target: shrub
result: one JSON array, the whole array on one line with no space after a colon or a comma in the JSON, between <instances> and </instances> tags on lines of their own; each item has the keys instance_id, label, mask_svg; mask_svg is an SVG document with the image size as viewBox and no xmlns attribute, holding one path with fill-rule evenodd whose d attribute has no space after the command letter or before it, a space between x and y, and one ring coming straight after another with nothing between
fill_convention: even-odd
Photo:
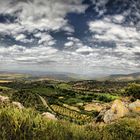
<instances>
[{"instance_id":1,"label":"shrub","mask_svg":"<svg viewBox=\"0 0 140 140\"><path fill-rule=\"evenodd\" d=\"M26 107L32 107L33 109L33 107L37 110L42 112L43 111L47 111L46 108L42 103L42 102L39 97L36 93L32 93L31 91L25 90L21 90L19 91L18 91L12 94L11 98L12 100L17 101L21 103Z\"/></svg>"},{"instance_id":2,"label":"shrub","mask_svg":"<svg viewBox=\"0 0 140 140\"><path fill-rule=\"evenodd\" d=\"M101 139L106 140L139 140L140 138L140 126L139 122L136 118L134 119L126 118L128 119L123 119L112 124L106 126L102 131L104 132L102 132L103 134L103 138Z\"/></svg>"},{"instance_id":3,"label":"shrub","mask_svg":"<svg viewBox=\"0 0 140 140\"><path fill-rule=\"evenodd\" d=\"M128 87L125 88L124 93L125 96L130 96L137 99L140 99L140 84L138 84L132 83L134 84L129 84Z\"/></svg>"}]
</instances>

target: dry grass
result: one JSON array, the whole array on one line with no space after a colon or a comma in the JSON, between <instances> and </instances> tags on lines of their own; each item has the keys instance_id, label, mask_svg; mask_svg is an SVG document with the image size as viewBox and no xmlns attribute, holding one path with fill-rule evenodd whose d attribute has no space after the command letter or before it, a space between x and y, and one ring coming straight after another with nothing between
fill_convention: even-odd
<instances>
[{"instance_id":1,"label":"dry grass","mask_svg":"<svg viewBox=\"0 0 140 140\"><path fill-rule=\"evenodd\" d=\"M85 110L88 111L96 111L100 112L103 108L106 108L104 107L109 105L107 104L103 104L99 103L101 104L97 103L88 103L90 104L86 104L84 107Z\"/></svg>"},{"instance_id":2,"label":"dry grass","mask_svg":"<svg viewBox=\"0 0 140 140\"><path fill-rule=\"evenodd\" d=\"M74 110L79 112L80 111L78 107L67 105L69 104L63 104L63 106L69 109Z\"/></svg>"}]
</instances>

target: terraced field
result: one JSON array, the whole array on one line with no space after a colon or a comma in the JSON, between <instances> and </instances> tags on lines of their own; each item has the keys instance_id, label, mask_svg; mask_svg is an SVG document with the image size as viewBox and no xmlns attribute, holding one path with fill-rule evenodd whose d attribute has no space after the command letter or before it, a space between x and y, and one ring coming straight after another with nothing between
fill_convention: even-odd
<instances>
[{"instance_id":1,"label":"terraced field","mask_svg":"<svg viewBox=\"0 0 140 140\"><path fill-rule=\"evenodd\" d=\"M70 121L71 121L82 124L88 123L93 121L93 117L88 115L83 114L74 110L68 109L68 108L56 105L51 105L51 108L57 113L64 116L68 117Z\"/></svg>"},{"instance_id":2,"label":"terraced field","mask_svg":"<svg viewBox=\"0 0 140 140\"><path fill-rule=\"evenodd\" d=\"M26 107L28 108L29 107L34 109L38 112L42 113L47 111L57 115L59 119L65 120L79 124L86 124L94 121L94 120L102 109L103 108L107 107L111 102L117 99L122 98L122 91L115 92L110 93L106 92L94 92L92 88L87 91L80 90L82 91L80 91L75 88L75 82L67 82L48 80L50 81L16 81L8 83L1 83L0 86L0 94L4 95L8 95L12 100L17 101L21 103ZM104 87L104 91L110 91L110 89L108 89L108 82ZM94 82L91 82L89 87L93 87L93 86L93 84L98 85L98 81L97 84L94 80ZM117 88L119 84L122 84L117 82L116 87ZM112 83L114 87L115 87L115 83ZM96 86L98 87L94 87L95 88L101 88L100 87ZM85 80L83 83L85 84ZM110 87L112 88L111 84Z\"/></svg>"}]
</instances>

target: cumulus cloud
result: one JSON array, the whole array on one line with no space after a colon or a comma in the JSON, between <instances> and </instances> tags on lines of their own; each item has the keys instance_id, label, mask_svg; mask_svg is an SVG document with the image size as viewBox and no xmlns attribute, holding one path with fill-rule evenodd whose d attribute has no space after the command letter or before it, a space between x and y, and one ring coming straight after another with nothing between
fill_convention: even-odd
<instances>
[{"instance_id":1,"label":"cumulus cloud","mask_svg":"<svg viewBox=\"0 0 140 140\"><path fill-rule=\"evenodd\" d=\"M95 6L95 10L99 15L99 16L103 15L106 11L106 7L105 6L109 0L101 0L95 1L97 0L91 0L92 2Z\"/></svg>"},{"instance_id":2,"label":"cumulus cloud","mask_svg":"<svg viewBox=\"0 0 140 140\"><path fill-rule=\"evenodd\" d=\"M80 47L80 48L76 50L76 52L81 53L88 53L93 52L93 49L91 47L87 46L84 46Z\"/></svg>"},{"instance_id":3,"label":"cumulus cloud","mask_svg":"<svg viewBox=\"0 0 140 140\"><path fill-rule=\"evenodd\" d=\"M67 47L70 47L74 45L74 42L70 41L64 44L66 48Z\"/></svg>"},{"instance_id":4,"label":"cumulus cloud","mask_svg":"<svg viewBox=\"0 0 140 140\"><path fill-rule=\"evenodd\" d=\"M107 16L99 20L90 21L88 24L89 26L89 30L91 31L92 35L91 42L94 43L94 42L98 43L103 42L102 49L98 49L102 52L99 53L101 57L101 58L98 59L105 63L97 62L100 64L105 67L106 63L111 69L111 67L117 69L119 68L124 69L139 69L140 67L140 62L137 61L136 56L136 52L140 52L140 45L139 47L140 39L140 31L138 30L137 30L136 26L124 26L122 23L124 19L124 16L122 15L117 15L113 16ZM107 48L106 49L107 44L109 45L112 41L115 45L115 47Z\"/></svg>"},{"instance_id":5,"label":"cumulus cloud","mask_svg":"<svg viewBox=\"0 0 140 140\"><path fill-rule=\"evenodd\" d=\"M16 41L23 40L27 37L23 34L19 34L21 35L16 36L16 38L14 39L18 40Z\"/></svg>"},{"instance_id":6,"label":"cumulus cloud","mask_svg":"<svg viewBox=\"0 0 140 140\"><path fill-rule=\"evenodd\" d=\"M89 28L91 31L96 33L95 38L96 39L98 39L108 41L110 40L115 41L132 42L134 42L140 39L140 32L135 29L137 28L131 27L127 27L113 23L108 21L109 20L104 19L104 20L93 21L92 23L92 20L89 24Z\"/></svg>"},{"instance_id":7,"label":"cumulus cloud","mask_svg":"<svg viewBox=\"0 0 140 140\"><path fill-rule=\"evenodd\" d=\"M55 44L55 40L52 38L53 37L48 34L44 33L40 33L40 34L39 36L39 33L34 36L41 38L40 39L40 41L39 39L38 44L42 44L47 46L51 46Z\"/></svg>"},{"instance_id":8,"label":"cumulus cloud","mask_svg":"<svg viewBox=\"0 0 140 140\"><path fill-rule=\"evenodd\" d=\"M67 21L65 18L66 14L72 12L80 13L84 12L87 7L87 6L81 4L82 1L80 0L70 0L72 1L61 0L55 1L57 0L26 0L21 1L13 0L7 0L3 2L1 2L0 13L1 14L9 14L17 17L15 22L21 25L24 29L25 30L27 30L31 32L35 29L44 30L58 30L61 28L65 27L67 25Z\"/></svg>"},{"instance_id":9,"label":"cumulus cloud","mask_svg":"<svg viewBox=\"0 0 140 140\"><path fill-rule=\"evenodd\" d=\"M15 21L12 23L0 23L0 34L10 35L16 38L14 39L18 41L28 42L27 39L25 41L25 35L23 38L23 33L27 33L26 32L34 34L34 31L36 34L36 31L40 31L40 35L43 31L49 32L48 31L54 31L63 30L70 33L70 32L74 32L74 31L73 27L69 25L67 19L64 18L67 14L72 12L77 13L82 13L86 10L87 6L86 5L82 5L82 0L73 0L69 1L63 0L16 0L7 0L5 1L1 1L0 4L0 15L6 15L10 16L15 17ZM44 43L44 39L45 41L49 35L49 33L48 34L45 38L43 33L40 37L39 44ZM54 44L54 42L49 42L50 46Z\"/></svg>"},{"instance_id":10,"label":"cumulus cloud","mask_svg":"<svg viewBox=\"0 0 140 140\"><path fill-rule=\"evenodd\" d=\"M101 73L105 73L133 71L138 71L140 68L140 62L138 61L140 57L140 23L134 24L134 18L133 21L130 15L129 18L129 24L126 24L126 20L130 14L132 14L136 15L137 19L140 17L140 13L136 5L133 9L137 9L134 14L132 7L120 14L107 14L108 9L107 5L111 0L92 0L93 4L93 8L92 12L97 11L92 14L97 14L99 15L98 19L91 18L84 22L88 25L90 33L87 37L86 43L83 39L82 35L76 32L74 25L77 20L74 16L82 18L80 16L86 17L89 11L86 13L84 13L89 6L82 4L83 0L6 0L0 2L0 15L6 16L8 19L0 23L0 35L6 40L1 43L0 50L0 70L4 67L10 68L14 67L16 69L24 68L25 69L47 70L51 70L58 71L56 70L83 73ZM72 15L70 20L67 15L71 13ZM79 28L83 29L83 27L79 24ZM9 44L5 45L8 39ZM69 21L72 20L73 24ZM10 20L12 16L12 22Z\"/></svg>"}]
</instances>

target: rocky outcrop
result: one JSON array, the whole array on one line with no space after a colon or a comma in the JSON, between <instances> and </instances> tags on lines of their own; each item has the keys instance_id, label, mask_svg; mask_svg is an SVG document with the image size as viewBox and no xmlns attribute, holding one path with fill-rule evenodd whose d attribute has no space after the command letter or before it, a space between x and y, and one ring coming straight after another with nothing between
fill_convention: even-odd
<instances>
[{"instance_id":1,"label":"rocky outcrop","mask_svg":"<svg viewBox=\"0 0 140 140\"><path fill-rule=\"evenodd\" d=\"M0 94L0 104L10 105L18 108L19 109L23 109L25 107L19 102L11 102L9 97L5 96L1 96Z\"/></svg>"},{"instance_id":2,"label":"rocky outcrop","mask_svg":"<svg viewBox=\"0 0 140 140\"><path fill-rule=\"evenodd\" d=\"M106 111L104 115L103 120L105 123L110 123L115 120L117 119L117 117L113 111L111 110L107 110L109 111Z\"/></svg>"},{"instance_id":3,"label":"rocky outcrop","mask_svg":"<svg viewBox=\"0 0 140 140\"><path fill-rule=\"evenodd\" d=\"M133 112L140 113L140 100L136 100L136 101L130 104L129 105L129 110Z\"/></svg>"},{"instance_id":4,"label":"rocky outcrop","mask_svg":"<svg viewBox=\"0 0 140 140\"><path fill-rule=\"evenodd\" d=\"M57 119L54 114L53 114L49 112L44 112L42 115L43 117L51 120L57 120Z\"/></svg>"},{"instance_id":5,"label":"rocky outcrop","mask_svg":"<svg viewBox=\"0 0 140 140\"><path fill-rule=\"evenodd\" d=\"M129 109L126 107L125 103L120 100L115 100L112 105L110 109L106 110L108 109L105 110L105 109L101 111L97 117L96 121L97 120L99 120L99 119L105 122L105 123L109 123L122 117L123 117L129 113Z\"/></svg>"}]
</instances>

